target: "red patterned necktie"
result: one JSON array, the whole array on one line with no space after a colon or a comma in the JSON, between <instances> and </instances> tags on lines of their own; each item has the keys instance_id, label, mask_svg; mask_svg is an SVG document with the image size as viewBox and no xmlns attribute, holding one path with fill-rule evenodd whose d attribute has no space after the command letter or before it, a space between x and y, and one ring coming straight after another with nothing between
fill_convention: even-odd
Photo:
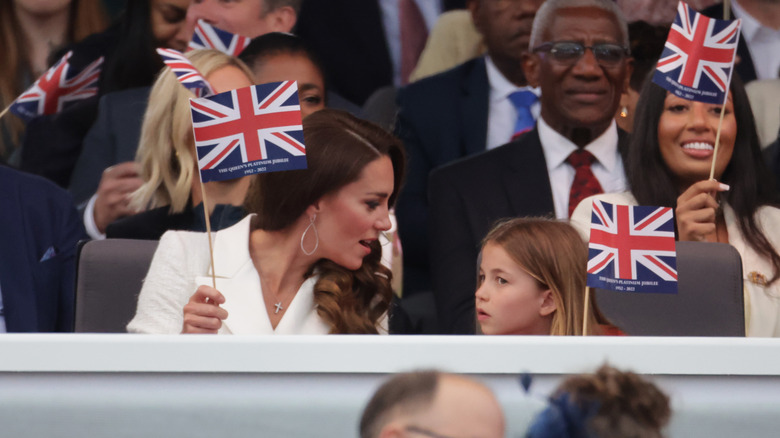
<instances>
[{"instance_id":1,"label":"red patterned necktie","mask_svg":"<svg viewBox=\"0 0 780 438\"><path fill-rule=\"evenodd\" d=\"M399 0L399 7L400 36L401 46L401 79L402 85L407 84L409 76L415 67L427 40L428 34L427 26L424 18L415 1L416 0Z\"/></svg>"},{"instance_id":2,"label":"red patterned necktie","mask_svg":"<svg viewBox=\"0 0 780 438\"><path fill-rule=\"evenodd\" d=\"M602 187L591 170L591 165L597 160L591 153L583 149L578 149L570 154L566 160L575 170L575 176L570 191L568 213L570 218L574 210L581 200L587 197L598 194L603 193Z\"/></svg>"}]
</instances>

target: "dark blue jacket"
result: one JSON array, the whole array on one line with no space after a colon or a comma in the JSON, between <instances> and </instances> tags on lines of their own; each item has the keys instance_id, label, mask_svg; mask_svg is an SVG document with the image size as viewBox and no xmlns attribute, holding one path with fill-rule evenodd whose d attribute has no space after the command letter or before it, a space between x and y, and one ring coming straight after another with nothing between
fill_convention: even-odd
<instances>
[{"instance_id":1,"label":"dark blue jacket","mask_svg":"<svg viewBox=\"0 0 780 438\"><path fill-rule=\"evenodd\" d=\"M9 332L60 332L73 330L76 247L79 240L85 238L82 222L74 207L69 194L47 180L5 167L0 167L0 283L6 327Z\"/></svg>"}]
</instances>

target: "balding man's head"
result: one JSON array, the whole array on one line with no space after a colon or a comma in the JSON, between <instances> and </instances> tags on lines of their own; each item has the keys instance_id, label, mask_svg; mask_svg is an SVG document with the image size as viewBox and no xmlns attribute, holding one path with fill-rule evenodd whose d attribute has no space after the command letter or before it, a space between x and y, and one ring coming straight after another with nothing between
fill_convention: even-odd
<instances>
[{"instance_id":1,"label":"balding man's head","mask_svg":"<svg viewBox=\"0 0 780 438\"><path fill-rule=\"evenodd\" d=\"M187 11L187 29L191 36L199 19L203 20L214 26L232 33L251 38L271 32L291 32L296 23L302 0L244 0L227 2L220 0L193 0Z\"/></svg>"},{"instance_id":2,"label":"balding man's head","mask_svg":"<svg viewBox=\"0 0 780 438\"><path fill-rule=\"evenodd\" d=\"M584 146L603 134L612 124L623 92L627 90L634 60L630 57L625 20L612 0L547 0L538 11L531 36L530 53L523 54L525 75L530 85L541 88L541 119L550 127L579 146Z\"/></svg>"},{"instance_id":3,"label":"balding man's head","mask_svg":"<svg viewBox=\"0 0 780 438\"><path fill-rule=\"evenodd\" d=\"M445 437L453 436L464 437L495 438L504 437L504 419L500 405L491 391L481 383L462 376L431 371L422 371L397 375L386 382L378 389L364 410L360 425L360 438L382 438L426 435L430 436Z\"/></svg>"}]
</instances>

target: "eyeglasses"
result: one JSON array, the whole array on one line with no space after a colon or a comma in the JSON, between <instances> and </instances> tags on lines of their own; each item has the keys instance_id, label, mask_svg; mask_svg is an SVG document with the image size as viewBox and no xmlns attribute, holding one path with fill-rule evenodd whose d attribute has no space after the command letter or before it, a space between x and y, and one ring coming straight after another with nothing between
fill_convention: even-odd
<instances>
[{"instance_id":1,"label":"eyeglasses","mask_svg":"<svg viewBox=\"0 0 780 438\"><path fill-rule=\"evenodd\" d=\"M556 62L567 65L575 64L585 53L585 49L591 49L592 53L599 64L604 67L613 67L617 65L630 55L630 50L617 44L607 43L602 43L586 46L578 42L563 41L561 42L548 42L541 44L532 50L535 52L548 52Z\"/></svg>"}]
</instances>

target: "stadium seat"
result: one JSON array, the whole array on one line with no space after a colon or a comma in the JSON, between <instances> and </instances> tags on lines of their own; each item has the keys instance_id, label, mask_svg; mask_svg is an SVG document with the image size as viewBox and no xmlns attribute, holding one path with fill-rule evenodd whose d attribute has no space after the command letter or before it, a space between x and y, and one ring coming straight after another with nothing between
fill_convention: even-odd
<instances>
[{"instance_id":1,"label":"stadium seat","mask_svg":"<svg viewBox=\"0 0 780 438\"><path fill-rule=\"evenodd\" d=\"M596 298L600 308L607 318L629 335L654 336L745 336L745 323L742 266L741 257L735 248L728 244L705 242L677 242L678 294L659 294L624 292L596 289Z\"/></svg>"},{"instance_id":2,"label":"stadium seat","mask_svg":"<svg viewBox=\"0 0 780 438\"><path fill-rule=\"evenodd\" d=\"M107 239L88 241L81 245L79 253L76 286L75 319L75 332L112 333L124 333L126 324L131 320L135 313L137 297L159 241L151 240Z\"/></svg>"}]
</instances>

